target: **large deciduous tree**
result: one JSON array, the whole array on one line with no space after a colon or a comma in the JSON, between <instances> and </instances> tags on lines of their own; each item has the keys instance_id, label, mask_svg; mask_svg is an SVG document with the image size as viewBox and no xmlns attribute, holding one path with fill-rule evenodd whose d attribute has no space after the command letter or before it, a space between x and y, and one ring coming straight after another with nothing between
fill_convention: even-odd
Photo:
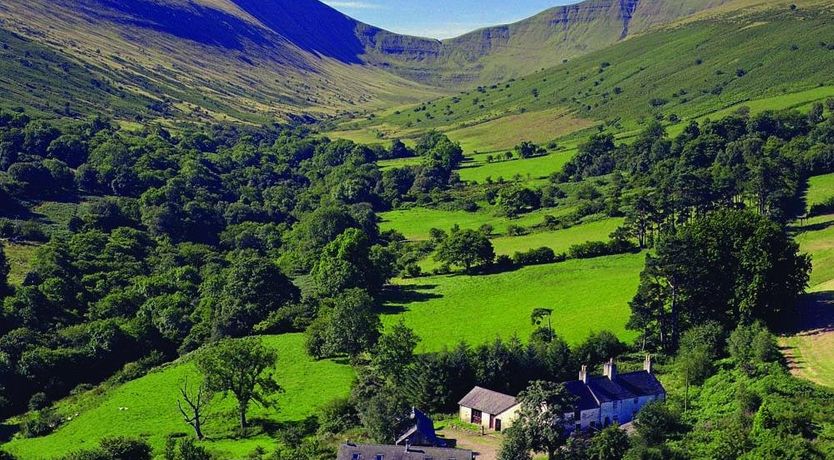
<instances>
[{"instance_id":1,"label":"large deciduous tree","mask_svg":"<svg viewBox=\"0 0 834 460\"><path fill-rule=\"evenodd\" d=\"M487 237L480 232L472 230L458 230L450 235L441 242L435 257L438 261L452 265L462 266L468 273L474 266L487 265L493 262L495 255L492 244Z\"/></svg>"},{"instance_id":2,"label":"large deciduous tree","mask_svg":"<svg viewBox=\"0 0 834 460\"><path fill-rule=\"evenodd\" d=\"M550 460L554 459L558 450L566 441L565 413L573 413L576 399L563 385L545 381L534 381L516 397L520 404L518 419L508 431L504 451L522 452L527 451L546 452ZM501 458L508 458L504 452Z\"/></svg>"},{"instance_id":3,"label":"large deciduous tree","mask_svg":"<svg viewBox=\"0 0 834 460\"><path fill-rule=\"evenodd\" d=\"M219 392L225 395L231 393L236 400L240 428L242 432L246 429L248 408L253 402L268 407L275 403L270 397L282 390L273 378L271 371L275 368L277 359L276 352L264 346L258 338L246 338L244 339L225 339L210 346L201 352L196 361L197 367L203 375L206 386L209 390Z\"/></svg>"}]
</instances>

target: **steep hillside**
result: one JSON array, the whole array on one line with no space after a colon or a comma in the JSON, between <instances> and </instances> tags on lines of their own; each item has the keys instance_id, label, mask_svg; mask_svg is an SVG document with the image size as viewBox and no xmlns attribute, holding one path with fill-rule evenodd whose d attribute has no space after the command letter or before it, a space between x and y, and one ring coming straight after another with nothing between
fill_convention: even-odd
<instances>
[{"instance_id":1,"label":"steep hillside","mask_svg":"<svg viewBox=\"0 0 834 460\"><path fill-rule=\"evenodd\" d=\"M428 129L440 129L463 142L487 128L492 133L504 132L504 138L513 139L513 126L538 126L537 131L526 136L541 143L599 123L615 131L629 131L647 117L662 117L674 124L681 120L720 115L721 111L744 105L762 109L798 106L834 95L834 82L830 70L834 65L834 35L830 26L834 13L828 3L802 4L796 10L779 3L774 6L730 11L693 20L640 35L622 43L521 78L409 107L385 112L370 120L349 122L342 128L357 128L376 134L377 138L408 137ZM504 149L513 146L492 141L482 149Z\"/></svg>"},{"instance_id":2,"label":"steep hillside","mask_svg":"<svg viewBox=\"0 0 834 460\"><path fill-rule=\"evenodd\" d=\"M93 108L129 118L136 116L206 120L233 119L259 122L301 113L319 117L359 110L370 110L423 100L456 88L518 76L605 47L643 30L722 4L729 0L686 0L678 3L661 0L590 0L574 5L554 8L515 24L489 28L444 41L398 35L357 21L316 0L136 0L128 2L109 0L8 0L0 4L0 28L36 46L45 47L71 67L83 68L99 88L82 99L72 82L53 81L53 93L46 98L12 96L8 102L48 113L63 110L89 111ZM12 55L6 67L14 78L0 81L0 86L14 96L21 92L12 86L40 78L37 69L24 65L29 56L23 46L10 46ZM100 102L111 98L114 87L122 98L143 100L128 111L116 110L120 104Z\"/></svg>"},{"instance_id":3,"label":"steep hillside","mask_svg":"<svg viewBox=\"0 0 834 460\"><path fill-rule=\"evenodd\" d=\"M9 0L0 4L0 27L50 49L96 76L90 78L106 82L127 94L151 100L154 105L164 106L170 117L186 117L192 119L231 119L263 121L296 113L328 115L360 107L371 108L412 101L438 94L437 90L399 78L360 62L364 46L355 33L358 23L315 0L195 0L138 0L127 2L104 0ZM31 78L32 69L22 65L14 72L15 78L1 81L3 89ZM50 111L46 104L29 100L18 100L41 111ZM56 97L50 105L74 104L70 97ZM97 104L106 96L101 92L90 95L89 102ZM56 81L53 87L69 90ZM24 49L17 60L27 58Z\"/></svg>"}]
</instances>

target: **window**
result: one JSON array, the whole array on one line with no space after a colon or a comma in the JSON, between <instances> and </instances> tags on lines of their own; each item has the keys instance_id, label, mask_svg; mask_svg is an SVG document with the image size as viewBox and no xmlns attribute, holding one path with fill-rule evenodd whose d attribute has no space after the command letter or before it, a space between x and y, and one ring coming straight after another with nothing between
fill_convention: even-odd
<instances>
[{"instance_id":1,"label":"window","mask_svg":"<svg viewBox=\"0 0 834 460\"><path fill-rule=\"evenodd\" d=\"M639 403L639 399L638 398L634 398L633 402L635 403L633 404L637 404Z\"/></svg>"},{"instance_id":2,"label":"window","mask_svg":"<svg viewBox=\"0 0 834 460\"><path fill-rule=\"evenodd\" d=\"M481 424L482 418L482 413L480 410L472 409L471 418L471 423L476 424Z\"/></svg>"},{"instance_id":3,"label":"window","mask_svg":"<svg viewBox=\"0 0 834 460\"><path fill-rule=\"evenodd\" d=\"M359 453L352 453L352 460L361 460L361 454Z\"/></svg>"},{"instance_id":4,"label":"window","mask_svg":"<svg viewBox=\"0 0 834 460\"><path fill-rule=\"evenodd\" d=\"M384 455L382 454L377 454L375 458L377 460L384 460Z\"/></svg>"}]
</instances>

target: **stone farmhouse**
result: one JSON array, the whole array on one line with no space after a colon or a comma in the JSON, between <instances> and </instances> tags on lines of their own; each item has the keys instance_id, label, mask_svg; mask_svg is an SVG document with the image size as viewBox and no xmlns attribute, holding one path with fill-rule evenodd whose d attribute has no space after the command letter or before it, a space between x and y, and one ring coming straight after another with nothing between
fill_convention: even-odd
<instances>
[{"instance_id":1,"label":"stone farmhouse","mask_svg":"<svg viewBox=\"0 0 834 460\"><path fill-rule=\"evenodd\" d=\"M653 373L651 357L647 354L643 370L629 373L619 373L613 359L604 365L603 376L589 376L586 366L582 366L578 379L564 383L566 389L576 397L578 402L573 412L565 414L567 432L598 429L616 423L621 425L631 422L642 407L652 401L665 399L666 393L664 388ZM500 431L509 427L518 416L519 404L514 397L478 387L476 387L459 402L460 410L460 417L463 421L480 425L486 430Z\"/></svg>"}]
</instances>

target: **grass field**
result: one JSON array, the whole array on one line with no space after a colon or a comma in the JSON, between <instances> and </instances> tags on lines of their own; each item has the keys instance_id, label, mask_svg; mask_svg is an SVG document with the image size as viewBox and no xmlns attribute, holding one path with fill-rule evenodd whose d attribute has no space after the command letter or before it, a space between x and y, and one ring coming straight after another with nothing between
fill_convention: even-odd
<instances>
[{"instance_id":1,"label":"grass field","mask_svg":"<svg viewBox=\"0 0 834 460\"><path fill-rule=\"evenodd\" d=\"M508 180L520 176L522 180L541 179L546 178L551 174L560 170L575 154L576 150L569 150L552 153L544 156L520 160L502 161L488 164L484 158L487 155L481 154L475 156L475 160L465 165L458 172L462 180L479 183L484 183L488 177L494 179L504 178Z\"/></svg>"},{"instance_id":2,"label":"grass field","mask_svg":"<svg viewBox=\"0 0 834 460\"><path fill-rule=\"evenodd\" d=\"M573 260L557 264L528 267L505 273L482 276L455 275L428 277L402 281L403 292L399 299L392 299L384 310L383 323L389 325L401 319L422 338L418 351L429 352L464 341L473 344L483 343L499 337L508 338L515 335L526 341L531 333L530 312L537 307L554 308L554 329L570 343L576 343L586 337L590 331L610 330L626 340L632 340L636 335L624 328L629 315L628 303L636 291L644 259L642 253L585 260Z\"/></svg>"},{"instance_id":3,"label":"grass field","mask_svg":"<svg viewBox=\"0 0 834 460\"><path fill-rule=\"evenodd\" d=\"M510 149L524 141L530 141L541 144L587 128L593 125L593 121L579 118L563 108L554 108L535 112L528 112L512 114L490 121L447 131L447 135L453 140L459 142L466 151L492 152Z\"/></svg>"},{"instance_id":4,"label":"grass field","mask_svg":"<svg viewBox=\"0 0 834 460\"><path fill-rule=\"evenodd\" d=\"M458 211L448 211L418 207L416 208L404 209L381 213L382 221L379 226L383 231L392 230L397 230L411 240L424 240L429 238L429 231L433 228L439 228L447 231L457 224L463 229L476 229L485 224L493 225L495 234L504 234L510 225L514 225L526 227L543 223L544 215L563 215L572 211L570 207L551 209L545 209L525 214L515 219L494 215L494 211L490 206L474 212Z\"/></svg>"},{"instance_id":5,"label":"grass field","mask_svg":"<svg viewBox=\"0 0 834 460\"><path fill-rule=\"evenodd\" d=\"M806 296L801 305L801 322L798 332L781 338L780 342L794 374L819 384L834 387L834 215L826 215L806 219L801 227L795 228L797 240L800 244L801 250L811 255L813 267L810 283L810 294ZM812 177L809 181L809 187L806 197L809 206L834 196L834 174Z\"/></svg>"},{"instance_id":6,"label":"grass field","mask_svg":"<svg viewBox=\"0 0 834 460\"><path fill-rule=\"evenodd\" d=\"M563 252L573 245L590 241L607 241L612 232L623 223L623 219L617 218L612 218L580 224L566 229L533 233L526 235L510 237L511 236L500 237L492 239L496 254L502 254L511 255L518 251L522 251L542 247L549 247L557 253Z\"/></svg>"},{"instance_id":7,"label":"grass field","mask_svg":"<svg viewBox=\"0 0 834 460\"><path fill-rule=\"evenodd\" d=\"M806 195L806 201L809 208L815 204L819 204L830 198L834 198L834 174L828 174L810 178Z\"/></svg>"},{"instance_id":8,"label":"grass field","mask_svg":"<svg viewBox=\"0 0 834 460\"><path fill-rule=\"evenodd\" d=\"M182 421L176 407L177 388L187 376L193 383L197 377L194 365L186 360L166 366L143 377L99 394L95 390L63 401L58 406L61 413L68 416L79 414L51 435L42 438L14 440L4 447L24 460L48 458L61 455L73 450L94 446L101 437L121 435L146 437L159 454L166 435L173 433L187 433L191 428ZM279 396L277 409L263 409L255 407L250 412L254 424L259 419L275 422L297 421L313 414L318 407L331 400L348 394L354 371L348 366L328 361L313 362L305 353L302 333L263 337L264 343L278 352L277 381L286 391ZM205 431L209 439L205 445L220 458L242 458L259 446L269 450L275 448L275 441L264 434L256 434L247 439L236 439L230 436L234 428L228 422L234 423L235 416L224 416L210 419ZM215 403L211 412L225 414L234 407L232 398Z\"/></svg>"}]
</instances>

